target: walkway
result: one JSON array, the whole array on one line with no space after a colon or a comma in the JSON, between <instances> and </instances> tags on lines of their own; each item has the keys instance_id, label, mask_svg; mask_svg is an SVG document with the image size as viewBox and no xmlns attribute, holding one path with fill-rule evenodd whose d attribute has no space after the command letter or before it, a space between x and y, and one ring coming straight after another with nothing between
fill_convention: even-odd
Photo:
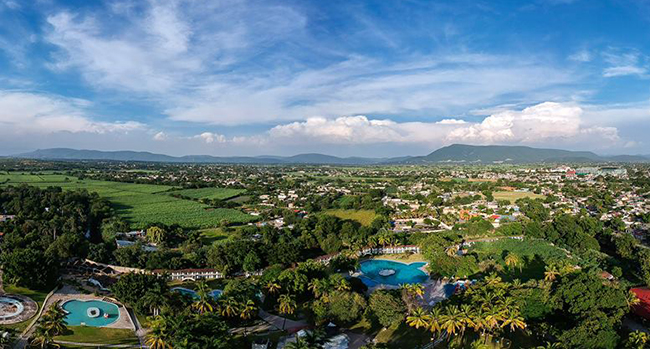
<instances>
[{"instance_id":1,"label":"walkway","mask_svg":"<svg viewBox=\"0 0 650 349\"><path fill-rule=\"evenodd\" d=\"M286 330L289 332L294 332L291 330L296 330L304 328L310 326L307 322L303 320L297 320L299 321L284 318L279 316L273 315L264 311L260 309L259 316L266 322L270 324L280 330Z\"/></svg>"}]
</instances>

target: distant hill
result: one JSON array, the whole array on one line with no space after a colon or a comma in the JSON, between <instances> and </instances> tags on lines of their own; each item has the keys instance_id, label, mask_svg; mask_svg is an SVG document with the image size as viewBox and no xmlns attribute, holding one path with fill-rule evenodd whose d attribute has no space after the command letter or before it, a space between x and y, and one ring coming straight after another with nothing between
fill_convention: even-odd
<instances>
[{"instance_id":1,"label":"distant hill","mask_svg":"<svg viewBox=\"0 0 650 349\"><path fill-rule=\"evenodd\" d=\"M418 157L414 157L404 160L405 163L432 163L483 164L510 163L514 164L523 163L566 162L636 162L649 161L650 159L640 156L629 156L625 155L609 157L604 157L588 151L571 151L555 149L549 149L535 148L523 146L478 146L457 144L453 144L439 149L425 156Z\"/></svg>"},{"instance_id":2,"label":"distant hill","mask_svg":"<svg viewBox=\"0 0 650 349\"><path fill-rule=\"evenodd\" d=\"M59 160L93 160L116 161L159 162L184 163L217 163L240 164L324 164L347 165L365 165L382 163L391 160L383 158L377 159L352 157L348 158L344 158L320 154L301 154L289 157L271 156L247 157L219 157L207 155L190 155L178 157L147 152L123 151L110 151L80 150L65 148L53 148L51 149L40 149L32 152L15 155L14 157L19 158Z\"/></svg>"},{"instance_id":3,"label":"distant hill","mask_svg":"<svg viewBox=\"0 0 650 349\"><path fill-rule=\"evenodd\" d=\"M349 165L400 164L493 164L503 163L510 164L563 162L568 163L611 162L650 162L650 157L636 155L600 156L590 151L571 151L555 149L545 149L522 146L478 146L455 144L439 149L425 156L387 158L339 157L315 153L303 154L286 157L268 155L253 157L219 157L207 155L190 155L178 157L147 152L80 150L64 148L40 149L32 152L15 155L14 157L21 158L59 160L88 160L193 163L255 164L316 164Z\"/></svg>"}]
</instances>

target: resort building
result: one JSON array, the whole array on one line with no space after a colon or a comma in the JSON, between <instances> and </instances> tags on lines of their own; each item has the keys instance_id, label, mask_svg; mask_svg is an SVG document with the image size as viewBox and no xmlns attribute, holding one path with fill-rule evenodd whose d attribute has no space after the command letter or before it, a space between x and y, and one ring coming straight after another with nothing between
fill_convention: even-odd
<instances>
[{"instance_id":1,"label":"resort building","mask_svg":"<svg viewBox=\"0 0 650 349\"><path fill-rule=\"evenodd\" d=\"M205 279L215 279L222 278L225 276L215 269L184 269L180 270L154 270L154 273L159 274L165 274L173 281L195 281Z\"/></svg>"}]
</instances>

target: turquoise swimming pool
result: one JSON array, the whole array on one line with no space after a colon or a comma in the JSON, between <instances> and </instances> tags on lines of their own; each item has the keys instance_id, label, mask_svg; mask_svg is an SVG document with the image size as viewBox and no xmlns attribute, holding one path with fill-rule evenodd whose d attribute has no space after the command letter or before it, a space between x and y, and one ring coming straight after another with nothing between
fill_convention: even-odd
<instances>
[{"instance_id":1,"label":"turquoise swimming pool","mask_svg":"<svg viewBox=\"0 0 650 349\"><path fill-rule=\"evenodd\" d=\"M386 260L367 260L360 263L361 280L369 287L373 287L382 284L397 286L403 284L425 283L429 278L428 274L420 269L427 263L421 262L407 264L399 262Z\"/></svg>"},{"instance_id":2,"label":"turquoise swimming pool","mask_svg":"<svg viewBox=\"0 0 650 349\"><path fill-rule=\"evenodd\" d=\"M199 297L196 291L182 287L175 287L170 290L180 293L184 295L188 295L194 299L199 299ZM222 295L223 291L218 289L215 289L208 292L208 295L212 297L215 301L216 300Z\"/></svg>"},{"instance_id":3,"label":"turquoise swimming pool","mask_svg":"<svg viewBox=\"0 0 650 349\"><path fill-rule=\"evenodd\" d=\"M89 301L75 300L71 300L63 303L62 307L67 313L65 320L68 326L80 326L82 325L96 327L101 327L109 325L113 323L119 319L120 315L118 306L109 302L94 300Z\"/></svg>"}]
</instances>

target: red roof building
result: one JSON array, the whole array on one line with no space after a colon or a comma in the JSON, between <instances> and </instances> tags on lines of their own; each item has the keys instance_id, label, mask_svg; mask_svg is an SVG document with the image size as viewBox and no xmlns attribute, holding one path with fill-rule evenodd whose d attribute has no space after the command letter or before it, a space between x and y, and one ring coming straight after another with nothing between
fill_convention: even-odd
<instances>
[{"instance_id":1,"label":"red roof building","mask_svg":"<svg viewBox=\"0 0 650 349\"><path fill-rule=\"evenodd\" d=\"M637 315L650 320L650 289L646 287L641 287L637 288L632 288L631 290L637 297L641 302L637 305L633 306L633 312Z\"/></svg>"}]
</instances>

